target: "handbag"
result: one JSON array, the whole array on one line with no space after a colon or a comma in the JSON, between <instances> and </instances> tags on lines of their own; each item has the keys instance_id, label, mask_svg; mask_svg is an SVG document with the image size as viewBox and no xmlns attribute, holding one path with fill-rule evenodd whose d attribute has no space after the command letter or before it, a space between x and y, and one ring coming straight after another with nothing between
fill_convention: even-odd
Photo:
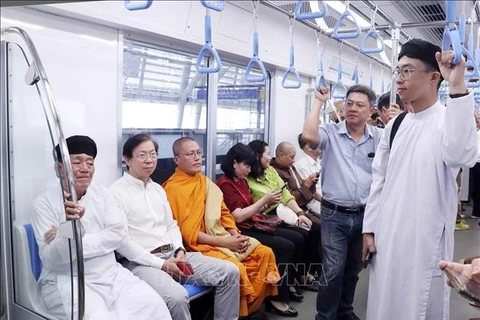
<instances>
[{"instance_id":1,"label":"handbag","mask_svg":"<svg viewBox=\"0 0 480 320\"><path fill-rule=\"evenodd\" d=\"M252 216L248 221L239 224L237 225L243 229L254 229L272 235L276 233L277 227L281 225L282 221L276 216L269 216L257 213Z\"/></svg>"},{"instance_id":2,"label":"handbag","mask_svg":"<svg viewBox=\"0 0 480 320\"><path fill-rule=\"evenodd\" d=\"M251 218L254 223L257 223L270 226L273 227L278 227L282 222L278 216L272 215L267 215L256 213L258 214L254 214Z\"/></svg>"}]
</instances>

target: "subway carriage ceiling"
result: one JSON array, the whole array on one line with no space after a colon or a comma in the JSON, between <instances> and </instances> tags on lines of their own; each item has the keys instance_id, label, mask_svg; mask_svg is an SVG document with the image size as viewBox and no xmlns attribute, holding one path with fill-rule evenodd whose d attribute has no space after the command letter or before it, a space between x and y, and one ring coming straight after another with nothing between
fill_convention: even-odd
<instances>
[{"instance_id":1,"label":"subway carriage ceiling","mask_svg":"<svg viewBox=\"0 0 480 320\"><path fill-rule=\"evenodd\" d=\"M414 38L422 38L427 39L441 46L444 27L445 15L445 0L439 0L395 1L380 0L382 1L361 0L359 1L350 1L349 5L351 10L356 14L360 27L366 27L370 26L374 8L379 8L375 17L375 25L392 25L397 22L401 24L417 22L426 24L438 21L439 23L438 27L423 27L406 29L402 32L400 41L402 43L407 41L409 37ZM323 22L318 23L315 19L311 19L310 21L322 28L332 29L345 9L344 1L325 1L328 6L328 14L323 18ZM467 0L465 1L456 1L456 11L458 17L463 11L469 19L471 14L476 2L475 0ZM260 1L263 2L270 2L288 11L293 12L297 1ZM305 1L303 6L301 12L312 12L312 7L316 1ZM352 21L345 19L342 28L353 28L354 25ZM480 21L480 5L476 5L474 19ZM349 41L360 47L363 36ZM382 35L385 40L388 40L391 36L389 31L385 31ZM466 32L469 33L469 25L467 25ZM475 36L477 31L475 27Z\"/></svg>"},{"instance_id":2,"label":"subway carriage ceiling","mask_svg":"<svg viewBox=\"0 0 480 320\"><path fill-rule=\"evenodd\" d=\"M128 100L147 101L155 100L159 98L177 100L181 91L181 84L187 79L195 78L196 72L195 66L196 57L189 58L174 53L162 52L161 54L144 44L127 41L124 48L125 52L124 61L124 98ZM405 24L411 23L430 24L429 27L406 28L401 30L400 43L405 43L410 38L422 38L427 39L441 46L446 16L445 0L397 1L379 1L363 0L349 2L349 7L361 29L370 27L373 19L376 26L392 26L396 23ZM328 14L320 19L308 19L310 23L330 33L345 9L346 1L325 1L328 7ZM219 84L226 86L240 86L245 85L245 70L234 66L224 65L219 73ZM479 5L475 5L475 1L456 1L456 12L457 18L463 11L468 19L479 20ZM290 13L294 12L297 1L267 1L262 0L259 2L273 10L279 9ZM391 59L391 29L387 29L379 32L385 41L385 51L379 55L385 63ZM319 11L317 1L305 1L301 9L301 14ZM228 3L252 13L252 6L251 1L228 1ZM358 38L345 40L357 47L361 46L365 31ZM345 29L354 28L354 22L345 18L340 28ZM344 61L344 72L354 68L353 61ZM375 39L371 37L367 43L367 47L373 48L377 46ZM475 41L477 38L478 26L476 24L473 29ZM466 35L470 33L472 25L466 24ZM193 92L189 92L192 96L187 98L194 99ZM336 67L336 61L329 64ZM165 82L169 85L159 85Z\"/></svg>"}]
</instances>

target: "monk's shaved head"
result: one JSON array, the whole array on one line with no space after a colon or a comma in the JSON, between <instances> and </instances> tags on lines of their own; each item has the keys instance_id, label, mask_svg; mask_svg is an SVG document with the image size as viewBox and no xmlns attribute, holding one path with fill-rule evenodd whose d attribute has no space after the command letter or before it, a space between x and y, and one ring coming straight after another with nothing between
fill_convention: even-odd
<instances>
[{"instance_id":1,"label":"monk's shaved head","mask_svg":"<svg viewBox=\"0 0 480 320\"><path fill-rule=\"evenodd\" d=\"M345 103L343 100L337 100L339 101L335 101L334 104L335 107L337 112L338 113L343 110Z\"/></svg>"},{"instance_id":2,"label":"monk's shaved head","mask_svg":"<svg viewBox=\"0 0 480 320\"><path fill-rule=\"evenodd\" d=\"M289 153L290 151L295 149L293 145L290 143L285 141L278 144L275 151L276 157L279 157L282 153L285 154Z\"/></svg>"},{"instance_id":3,"label":"monk's shaved head","mask_svg":"<svg viewBox=\"0 0 480 320\"><path fill-rule=\"evenodd\" d=\"M182 137L174 141L172 148L173 154L175 156L176 156L180 154L183 144L188 141L195 141L193 138L189 137Z\"/></svg>"}]
</instances>

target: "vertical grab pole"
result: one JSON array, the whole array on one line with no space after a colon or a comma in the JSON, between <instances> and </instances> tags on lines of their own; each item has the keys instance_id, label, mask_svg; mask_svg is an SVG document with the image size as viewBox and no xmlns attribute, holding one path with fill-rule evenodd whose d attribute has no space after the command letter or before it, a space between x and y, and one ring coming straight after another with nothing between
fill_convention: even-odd
<instances>
[{"instance_id":1,"label":"vertical grab pole","mask_svg":"<svg viewBox=\"0 0 480 320\"><path fill-rule=\"evenodd\" d=\"M392 30L391 37L392 43L391 54L391 71L392 79L390 89L390 105L396 103L396 94L397 90L396 79L394 75L393 74L397 67L398 51L400 37L400 33L401 25L395 24Z\"/></svg>"}]
</instances>

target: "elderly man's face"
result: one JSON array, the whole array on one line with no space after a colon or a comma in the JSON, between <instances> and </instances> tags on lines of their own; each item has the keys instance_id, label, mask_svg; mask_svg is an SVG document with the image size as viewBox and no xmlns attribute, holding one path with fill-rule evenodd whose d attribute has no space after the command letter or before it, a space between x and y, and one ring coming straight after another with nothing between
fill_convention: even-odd
<instances>
[{"instance_id":1,"label":"elderly man's face","mask_svg":"<svg viewBox=\"0 0 480 320\"><path fill-rule=\"evenodd\" d=\"M74 188L78 195L83 195L91 183L95 170L94 162L94 158L86 154L74 154L70 155L70 159L74 180ZM60 162L60 173L63 181L66 176L64 166Z\"/></svg>"},{"instance_id":2,"label":"elderly man's face","mask_svg":"<svg viewBox=\"0 0 480 320\"><path fill-rule=\"evenodd\" d=\"M296 150L293 148L289 148L284 153L283 152L279 158L278 156L277 162L280 162L281 165L285 167L289 168L293 166L296 154Z\"/></svg>"}]
</instances>

